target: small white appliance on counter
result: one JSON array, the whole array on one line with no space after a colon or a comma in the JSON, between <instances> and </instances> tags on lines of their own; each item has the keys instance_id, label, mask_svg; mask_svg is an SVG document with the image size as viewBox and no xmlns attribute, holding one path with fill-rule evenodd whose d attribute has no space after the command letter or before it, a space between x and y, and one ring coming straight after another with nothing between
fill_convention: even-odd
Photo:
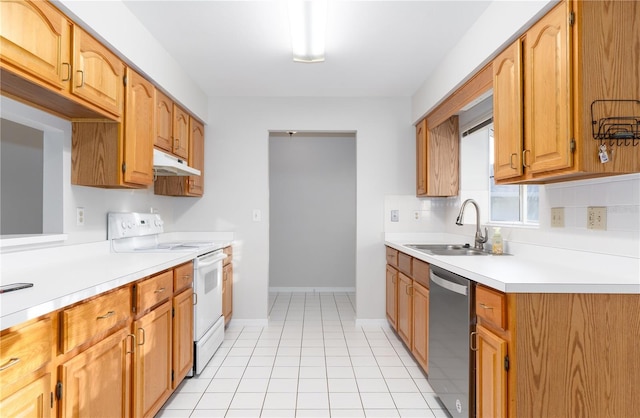
<instances>
[{"instance_id":1,"label":"small white appliance on counter","mask_svg":"<svg viewBox=\"0 0 640 418\"><path fill-rule=\"evenodd\" d=\"M221 248L217 248L215 243L210 241L189 241L167 242L163 241L164 223L158 213L110 212L108 216L108 237L113 252L193 252L198 255L194 260L193 284L194 294L194 367L189 376L197 375L202 372L224 339L224 318L222 314L222 277L223 261L226 257Z\"/></svg>"}]
</instances>

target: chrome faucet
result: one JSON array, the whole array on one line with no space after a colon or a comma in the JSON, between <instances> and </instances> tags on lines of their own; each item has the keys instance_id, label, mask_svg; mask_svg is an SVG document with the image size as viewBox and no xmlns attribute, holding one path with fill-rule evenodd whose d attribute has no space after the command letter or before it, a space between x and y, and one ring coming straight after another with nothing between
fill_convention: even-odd
<instances>
[{"instance_id":1,"label":"chrome faucet","mask_svg":"<svg viewBox=\"0 0 640 418\"><path fill-rule=\"evenodd\" d=\"M456 225L463 226L463 217L465 208L468 203L472 203L475 207L476 211L476 228L474 249L483 250L484 248L483 244L487 242L488 236L488 232L486 226L484 237L482 233L480 226L480 210L478 205L476 201L472 199L468 199L463 202L456 221Z\"/></svg>"}]
</instances>

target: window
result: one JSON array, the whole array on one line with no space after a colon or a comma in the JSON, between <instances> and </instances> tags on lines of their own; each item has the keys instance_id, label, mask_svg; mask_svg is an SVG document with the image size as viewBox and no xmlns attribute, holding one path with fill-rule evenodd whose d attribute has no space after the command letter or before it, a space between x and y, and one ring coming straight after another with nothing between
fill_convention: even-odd
<instances>
[{"instance_id":1,"label":"window","mask_svg":"<svg viewBox=\"0 0 640 418\"><path fill-rule=\"evenodd\" d=\"M494 146L493 129L489 129L489 136L490 186L489 195L489 218L490 222L495 222L514 223L528 225L539 225L539 186L535 185L496 185L494 181L493 163L494 155Z\"/></svg>"}]
</instances>

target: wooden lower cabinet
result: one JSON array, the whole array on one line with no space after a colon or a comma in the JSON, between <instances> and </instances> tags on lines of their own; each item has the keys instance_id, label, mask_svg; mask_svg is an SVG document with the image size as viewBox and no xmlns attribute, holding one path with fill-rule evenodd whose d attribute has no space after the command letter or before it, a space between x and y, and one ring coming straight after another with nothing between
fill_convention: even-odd
<instances>
[{"instance_id":1,"label":"wooden lower cabinet","mask_svg":"<svg viewBox=\"0 0 640 418\"><path fill-rule=\"evenodd\" d=\"M393 329L397 331L397 309L398 287L398 271L389 265L387 265L386 270L386 315L389 322Z\"/></svg>"},{"instance_id":2,"label":"wooden lower cabinet","mask_svg":"<svg viewBox=\"0 0 640 418\"><path fill-rule=\"evenodd\" d=\"M429 290L415 281L413 283L413 324L412 353L425 372L428 372L428 341L429 319Z\"/></svg>"},{"instance_id":3,"label":"wooden lower cabinet","mask_svg":"<svg viewBox=\"0 0 640 418\"><path fill-rule=\"evenodd\" d=\"M177 295L173 299L173 351L172 355L174 376L171 388L175 389L193 366L193 357L194 349L193 344L194 340L193 335L193 288L188 289Z\"/></svg>"},{"instance_id":4,"label":"wooden lower cabinet","mask_svg":"<svg viewBox=\"0 0 640 418\"><path fill-rule=\"evenodd\" d=\"M51 417L53 411L52 407L51 374L47 374L39 378L13 393L0 401L0 415L4 417L17 417L46 418Z\"/></svg>"},{"instance_id":5,"label":"wooden lower cabinet","mask_svg":"<svg viewBox=\"0 0 640 418\"><path fill-rule=\"evenodd\" d=\"M505 358L507 354L507 342L502 338L495 334L485 327L478 325L476 329L477 335L475 360L476 358L476 418L503 418L507 417L507 371L505 367Z\"/></svg>"},{"instance_id":6,"label":"wooden lower cabinet","mask_svg":"<svg viewBox=\"0 0 640 418\"><path fill-rule=\"evenodd\" d=\"M128 329L122 329L93 346L60 366L60 379L62 394L60 402L60 417L130 417L130 409L131 353L133 349Z\"/></svg>"},{"instance_id":7,"label":"wooden lower cabinet","mask_svg":"<svg viewBox=\"0 0 640 418\"><path fill-rule=\"evenodd\" d=\"M397 331L399 335L408 347L412 347L413 325L413 280L401 272L398 275L398 295L397 300L398 306L397 327Z\"/></svg>"},{"instance_id":8,"label":"wooden lower cabinet","mask_svg":"<svg viewBox=\"0 0 640 418\"><path fill-rule=\"evenodd\" d=\"M225 319L225 325L229 322L232 316L233 308L233 268L232 264L228 264L223 267L223 282L222 293L223 299L222 303L223 315Z\"/></svg>"},{"instance_id":9,"label":"wooden lower cabinet","mask_svg":"<svg viewBox=\"0 0 640 418\"><path fill-rule=\"evenodd\" d=\"M136 338L136 351L134 369L134 417L153 417L159 410L172 393L172 310L172 301L167 301L134 322L133 327Z\"/></svg>"}]
</instances>

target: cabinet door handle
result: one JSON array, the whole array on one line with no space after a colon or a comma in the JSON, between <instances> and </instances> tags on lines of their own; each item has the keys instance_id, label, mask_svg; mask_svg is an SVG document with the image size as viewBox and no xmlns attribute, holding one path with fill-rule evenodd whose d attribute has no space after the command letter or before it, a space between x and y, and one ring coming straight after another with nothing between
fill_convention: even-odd
<instances>
[{"instance_id":1,"label":"cabinet door handle","mask_svg":"<svg viewBox=\"0 0 640 418\"><path fill-rule=\"evenodd\" d=\"M13 366L21 361L21 359L19 358L11 358L8 362L0 367L0 371L3 371Z\"/></svg>"},{"instance_id":2,"label":"cabinet door handle","mask_svg":"<svg viewBox=\"0 0 640 418\"><path fill-rule=\"evenodd\" d=\"M197 305L198 301L198 295L199 294L195 293L193 295L193 304L194 306Z\"/></svg>"},{"instance_id":3,"label":"cabinet door handle","mask_svg":"<svg viewBox=\"0 0 640 418\"><path fill-rule=\"evenodd\" d=\"M130 337L132 338L131 349L131 350L126 352L126 354L131 354L135 353L136 337L136 335L134 334L129 334L128 333L127 338Z\"/></svg>"},{"instance_id":4,"label":"cabinet door handle","mask_svg":"<svg viewBox=\"0 0 640 418\"><path fill-rule=\"evenodd\" d=\"M526 168L530 168L530 165L527 165L526 162L526 154L527 152L531 152L531 150L525 149L523 152L523 166Z\"/></svg>"},{"instance_id":5,"label":"cabinet door handle","mask_svg":"<svg viewBox=\"0 0 640 418\"><path fill-rule=\"evenodd\" d=\"M67 73L66 77L61 80L64 82L69 81L71 78L71 65L72 64L64 62L66 63L62 63L62 65L67 67Z\"/></svg>"},{"instance_id":6,"label":"cabinet door handle","mask_svg":"<svg viewBox=\"0 0 640 418\"><path fill-rule=\"evenodd\" d=\"M413 291L413 285L407 285L405 289L406 290L406 294L408 295L412 295Z\"/></svg>"},{"instance_id":7,"label":"cabinet door handle","mask_svg":"<svg viewBox=\"0 0 640 418\"><path fill-rule=\"evenodd\" d=\"M115 311L108 311L106 314L99 316L96 318L97 320L106 319L114 315L115 315Z\"/></svg>"},{"instance_id":8,"label":"cabinet door handle","mask_svg":"<svg viewBox=\"0 0 640 418\"><path fill-rule=\"evenodd\" d=\"M143 346L145 344L146 340L146 334L144 328L137 328L139 329L137 330L142 332L142 340L136 345L140 346Z\"/></svg>"},{"instance_id":9,"label":"cabinet door handle","mask_svg":"<svg viewBox=\"0 0 640 418\"><path fill-rule=\"evenodd\" d=\"M166 289L167 288L164 287L160 288L154 291L154 293L160 294L158 293L163 293Z\"/></svg>"},{"instance_id":10,"label":"cabinet door handle","mask_svg":"<svg viewBox=\"0 0 640 418\"><path fill-rule=\"evenodd\" d=\"M84 86L84 75L83 70L77 70L76 72L80 74L80 85L75 86L78 88L80 88Z\"/></svg>"},{"instance_id":11,"label":"cabinet door handle","mask_svg":"<svg viewBox=\"0 0 640 418\"><path fill-rule=\"evenodd\" d=\"M480 303L479 306L484 309L487 310L493 310L493 307L485 304L484 303Z\"/></svg>"},{"instance_id":12,"label":"cabinet door handle","mask_svg":"<svg viewBox=\"0 0 640 418\"><path fill-rule=\"evenodd\" d=\"M469 341L471 351L478 351L477 344L473 344L476 340L477 333L478 332L474 331L470 333L470 343Z\"/></svg>"},{"instance_id":13,"label":"cabinet door handle","mask_svg":"<svg viewBox=\"0 0 640 418\"><path fill-rule=\"evenodd\" d=\"M514 157L518 158L517 157L517 153L512 153L510 157L510 168L516 170L517 168L518 167L514 166Z\"/></svg>"}]
</instances>

